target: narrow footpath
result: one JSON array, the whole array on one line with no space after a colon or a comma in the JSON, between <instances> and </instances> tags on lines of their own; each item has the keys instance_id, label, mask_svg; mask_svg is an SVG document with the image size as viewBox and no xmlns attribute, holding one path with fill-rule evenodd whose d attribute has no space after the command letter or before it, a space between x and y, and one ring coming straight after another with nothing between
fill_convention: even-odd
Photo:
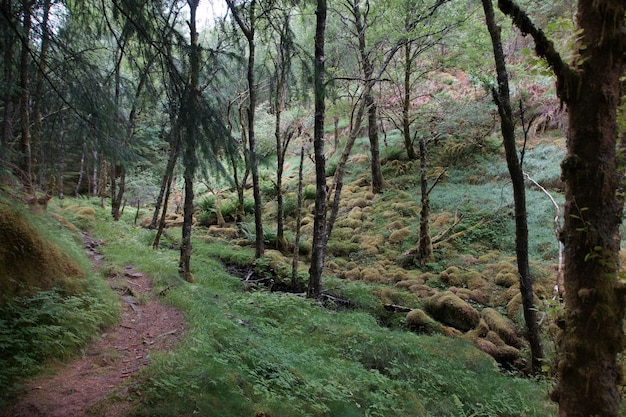
<instances>
[{"instance_id":1,"label":"narrow footpath","mask_svg":"<svg viewBox=\"0 0 626 417\"><path fill-rule=\"evenodd\" d=\"M130 266L125 266L122 273L107 277L110 286L119 294L122 306L122 314L118 325L104 330L100 337L85 348L81 357L70 362L59 365L50 375L43 375L27 383L25 395L16 405L0 413L0 417L84 417L90 415L112 417L125 417L128 404L117 399L111 402L102 401L110 392L115 392L123 398L132 382L130 378L149 363L151 353L155 351L165 351L173 349L185 329L185 321L182 313L172 307L161 304L153 292L151 279ZM95 266L99 266L102 258L98 251L99 242L85 235L85 247Z\"/></svg>"}]
</instances>

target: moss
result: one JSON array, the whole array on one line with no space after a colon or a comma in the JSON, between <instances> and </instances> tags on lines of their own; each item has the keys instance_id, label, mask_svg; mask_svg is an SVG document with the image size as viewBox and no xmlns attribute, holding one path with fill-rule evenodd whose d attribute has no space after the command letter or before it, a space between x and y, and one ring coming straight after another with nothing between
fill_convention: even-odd
<instances>
[{"instance_id":1,"label":"moss","mask_svg":"<svg viewBox=\"0 0 626 417\"><path fill-rule=\"evenodd\" d=\"M355 281L356 280L360 280L361 278L361 272L359 268L355 266L355 268L348 270L344 271L341 275L341 277L346 279Z\"/></svg>"},{"instance_id":2,"label":"moss","mask_svg":"<svg viewBox=\"0 0 626 417\"><path fill-rule=\"evenodd\" d=\"M442 333L442 328L441 324L426 314L423 310L419 309L414 309L407 314L406 319L406 326L411 330L418 333L432 334L437 333Z\"/></svg>"},{"instance_id":3,"label":"moss","mask_svg":"<svg viewBox=\"0 0 626 417\"><path fill-rule=\"evenodd\" d=\"M503 272L497 274L494 280L495 284L508 288L514 285L519 282L519 279L516 273L510 272L501 273Z\"/></svg>"},{"instance_id":4,"label":"moss","mask_svg":"<svg viewBox=\"0 0 626 417\"><path fill-rule=\"evenodd\" d=\"M76 216L81 219L88 220L94 220L95 218L95 210L91 207L78 207L75 211Z\"/></svg>"},{"instance_id":5,"label":"moss","mask_svg":"<svg viewBox=\"0 0 626 417\"><path fill-rule=\"evenodd\" d=\"M237 239L240 235L240 231L235 228L223 227L211 226L208 230L208 235L222 237L229 239Z\"/></svg>"},{"instance_id":6,"label":"moss","mask_svg":"<svg viewBox=\"0 0 626 417\"><path fill-rule=\"evenodd\" d=\"M401 243L407 239L411 234L411 231L409 227L406 227L401 229L393 231L389 236L388 241L393 244L397 244Z\"/></svg>"},{"instance_id":7,"label":"moss","mask_svg":"<svg viewBox=\"0 0 626 417\"><path fill-rule=\"evenodd\" d=\"M351 218L347 217L349 218L344 218L337 221L335 225L337 227L341 228L358 229L361 225L361 221L356 219Z\"/></svg>"},{"instance_id":8,"label":"moss","mask_svg":"<svg viewBox=\"0 0 626 417\"><path fill-rule=\"evenodd\" d=\"M330 241L327 245L327 254L335 256L348 256L353 253L360 251L360 245L355 243L350 242L334 241Z\"/></svg>"},{"instance_id":9,"label":"moss","mask_svg":"<svg viewBox=\"0 0 626 417\"><path fill-rule=\"evenodd\" d=\"M479 289L484 288L488 285L487 281L483 278L481 274L475 271L471 271L470 273L466 274L463 278L465 281L465 285L471 290L475 290Z\"/></svg>"},{"instance_id":10,"label":"moss","mask_svg":"<svg viewBox=\"0 0 626 417\"><path fill-rule=\"evenodd\" d=\"M482 319L488 324L489 328L493 331L507 344L515 347L520 348L522 344L521 340L517 333L515 324L509 319L501 314L496 310L492 308L485 308L481 313Z\"/></svg>"},{"instance_id":11,"label":"moss","mask_svg":"<svg viewBox=\"0 0 626 417\"><path fill-rule=\"evenodd\" d=\"M397 230L401 229L405 227L405 222L400 220L395 220L397 221L394 221L385 226L385 229L388 230Z\"/></svg>"},{"instance_id":12,"label":"moss","mask_svg":"<svg viewBox=\"0 0 626 417\"><path fill-rule=\"evenodd\" d=\"M348 218L353 220L357 220L361 221L363 218L363 211L361 207L353 207L348 214Z\"/></svg>"},{"instance_id":13,"label":"moss","mask_svg":"<svg viewBox=\"0 0 626 417\"><path fill-rule=\"evenodd\" d=\"M426 301L425 307L427 312L431 314L434 318L459 330L464 331L470 330L478 325L480 318L480 314L473 307L450 291L446 291L434 295Z\"/></svg>"},{"instance_id":14,"label":"moss","mask_svg":"<svg viewBox=\"0 0 626 417\"><path fill-rule=\"evenodd\" d=\"M0 291L1 297L6 298L31 295L40 290L47 290L56 285L62 286L71 292L81 284L73 281L85 278L85 273L81 266L57 245L44 238L37 229L30 225L26 215L22 212L9 205L0 204Z\"/></svg>"},{"instance_id":15,"label":"moss","mask_svg":"<svg viewBox=\"0 0 626 417\"><path fill-rule=\"evenodd\" d=\"M365 198L361 197L357 198L347 202L347 206L351 209L355 207L356 207L362 208L368 206L370 203Z\"/></svg>"}]
</instances>

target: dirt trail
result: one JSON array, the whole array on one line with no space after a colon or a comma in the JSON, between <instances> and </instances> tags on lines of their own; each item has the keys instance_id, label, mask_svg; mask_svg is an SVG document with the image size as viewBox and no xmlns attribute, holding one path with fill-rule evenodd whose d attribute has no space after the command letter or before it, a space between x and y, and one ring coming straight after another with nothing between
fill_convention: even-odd
<instances>
[{"instance_id":1,"label":"dirt trail","mask_svg":"<svg viewBox=\"0 0 626 417\"><path fill-rule=\"evenodd\" d=\"M59 366L54 375L38 377L27 384L25 395L16 405L0 413L1 417L82 417L111 391L121 387L134 374L148 364L151 351L172 349L185 329L185 324L183 314L172 307L161 304L153 294L151 280L131 266L125 266L123 272L107 279L120 296L123 310L120 322L117 326L105 330L101 337L92 343L85 349L82 357L73 361ZM126 404L117 401L111 404L99 403L97 407L97 415L112 417L124 417ZM102 258L98 252L98 242L86 237L86 250L97 266Z\"/></svg>"}]
</instances>

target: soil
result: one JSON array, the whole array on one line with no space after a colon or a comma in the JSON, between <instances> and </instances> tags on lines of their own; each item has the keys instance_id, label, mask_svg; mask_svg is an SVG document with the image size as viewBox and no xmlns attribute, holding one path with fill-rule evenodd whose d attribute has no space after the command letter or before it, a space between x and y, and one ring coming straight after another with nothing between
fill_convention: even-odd
<instances>
[{"instance_id":1,"label":"soil","mask_svg":"<svg viewBox=\"0 0 626 417\"><path fill-rule=\"evenodd\" d=\"M153 292L151 279L129 265L123 268L123 273L106 278L109 283L119 294L122 306L122 312L119 324L104 331L99 338L85 348L81 357L70 362L54 366L50 375L43 375L28 382L23 397L10 409L0 412L0 417L83 417L92 414L110 417L119 417L127 415L129 404L121 399L129 386L133 376L150 362L150 354L155 351L165 351L173 349L185 329L185 321L182 313L172 307L161 304ZM85 248L97 268L102 258L98 251L99 242L85 236ZM118 394L115 401L102 401L107 395L114 392Z\"/></svg>"}]
</instances>

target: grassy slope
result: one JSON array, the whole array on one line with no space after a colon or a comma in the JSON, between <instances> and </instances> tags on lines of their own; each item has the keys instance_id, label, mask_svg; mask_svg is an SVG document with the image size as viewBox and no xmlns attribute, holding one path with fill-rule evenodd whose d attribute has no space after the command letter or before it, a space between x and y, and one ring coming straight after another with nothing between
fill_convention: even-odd
<instances>
[{"instance_id":1,"label":"grassy slope","mask_svg":"<svg viewBox=\"0 0 626 417\"><path fill-rule=\"evenodd\" d=\"M97 222L94 226L94 234L107 242L103 249L108 259L119 265L132 264L155 278L157 290L165 290L167 300L185 312L190 329L177 351L154 358L154 363L128 391L137 404L136 415L152 416L205 415L238 416L264 415L281 416L461 416L470 415L493 416L544 416L551 413L545 384L501 374L492 359L463 341L438 336L428 337L381 327L373 316L366 312L329 310L315 302L296 296L246 289L240 279L230 276L215 257L247 263L254 255L250 249L227 245L212 238L197 238L194 243L194 275L197 282L190 286L179 281L176 270L177 251L148 249L152 233L125 223ZM326 285L339 286L361 298L371 297L371 290L359 284L332 280ZM126 213L125 220L130 221L132 214Z\"/></svg>"},{"instance_id":2,"label":"grassy slope","mask_svg":"<svg viewBox=\"0 0 626 417\"><path fill-rule=\"evenodd\" d=\"M0 299L0 391L0 409L20 390L22 379L41 371L47 360L68 359L98 334L100 328L115 322L118 310L117 299L106 283L90 270L91 265L82 247L82 237L76 228L59 216L54 217L48 214L34 215L22 206L14 202L0 193L0 236L0 286L3 290Z\"/></svg>"},{"instance_id":3,"label":"grassy slope","mask_svg":"<svg viewBox=\"0 0 626 417\"><path fill-rule=\"evenodd\" d=\"M380 299L412 305L421 303L408 292L388 285L430 276L425 285L443 286L436 274L455 264L487 270L487 264L511 258L511 223L504 165L489 157L474 165L477 171L451 170L446 180L432 194L434 224L445 229L445 214L457 210L467 213L467 231L457 240L437 249L437 261L427 267L428 271L412 270L391 278L376 271L391 271L398 254L415 244L419 196L402 190L413 188L417 170L412 166L402 174L391 162L386 167L386 177L395 187L381 196L370 195L362 178L367 175L367 159L357 152L352 160L342 207L344 223L337 228L328 262L332 265L324 287L356 301L357 311L332 310L300 297L251 290L225 272L218 258L242 264L251 262L253 253L196 230L193 266L197 284L186 285L177 278L177 250L150 250L152 232L130 225L135 214L127 211L121 223L113 224L105 211L88 201L65 201L58 211L80 227L90 228L95 236L107 240L103 249L110 263L103 268L116 268L131 263L155 278L158 291L187 315L190 330L178 350L158 357L128 392L137 405L136 415L200 415L251 416L262 411L275 416L353 416L368 415L393 416L543 416L554 412L546 397L547 383L502 375L491 359L464 341L437 336L422 336L381 326ZM541 193L530 193L531 233L535 233L533 258L553 258L552 208ZM543 175L555 176L544 168L554 165L554 152L538 147L538 157L528 155L527 167L536 165ZM346 279L340 274L352 266L358 268L360 280ZM400 225L409 231L390 244L389 238ZM472 229L471 225L486 216L491 220L484 228ZM177 229L168 232L173 241L179 240ZM468 185L468 175L483 179ZM58 221L46 227L58 229Z\"/></svg>"}]
</instances>

